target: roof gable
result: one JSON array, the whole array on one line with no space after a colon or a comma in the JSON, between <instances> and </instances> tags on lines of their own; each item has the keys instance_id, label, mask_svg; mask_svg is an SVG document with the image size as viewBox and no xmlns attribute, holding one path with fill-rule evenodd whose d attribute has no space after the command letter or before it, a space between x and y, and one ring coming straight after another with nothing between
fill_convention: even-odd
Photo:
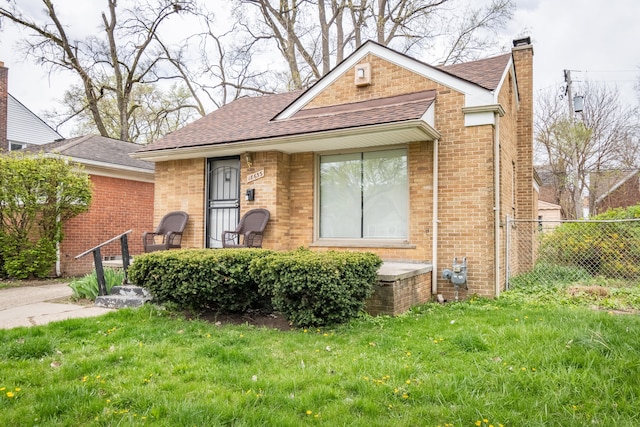
<instances>
[{"instance_id":1,"label":"roof gable","mask_svg":"<svg viewBox=\"0 0 640 427\"><path fill-rule=\"evenodd\" d=\"M340 78L344 76L370 54L441 85L448 87L465 95L465 107L477 107L496 103L497 90L504 77L507 67L510 62L510 54L502 55L493 60L477 61L466 68L463 63L455 69L456 73L451 72L445 68L434 67L418 60L371 41L367 41L349 56L275 117L276 120L289 118L308 105ZM467 78L477 76L482 72L490 75L481 79L474 78L481 83L488 86L495 84L495 87L489 88Z\"/></svg>"}]
</instances>

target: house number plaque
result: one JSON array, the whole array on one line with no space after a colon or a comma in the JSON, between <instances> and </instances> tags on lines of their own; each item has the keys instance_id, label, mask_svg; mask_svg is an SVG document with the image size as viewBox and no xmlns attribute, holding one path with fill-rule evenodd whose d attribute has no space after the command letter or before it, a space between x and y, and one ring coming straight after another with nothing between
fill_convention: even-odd
<instances>
[{"instance_id":1,"label":"house number plaque","mask_svg":"<svg viewBox=\"0 0 640 427\"><path fill-rule=\"evenodd\" d=\"M247 178L247 182L252 182L264 177L264 169L257 171L254 173L248 175Z\"/></svg>"}]
</instances>

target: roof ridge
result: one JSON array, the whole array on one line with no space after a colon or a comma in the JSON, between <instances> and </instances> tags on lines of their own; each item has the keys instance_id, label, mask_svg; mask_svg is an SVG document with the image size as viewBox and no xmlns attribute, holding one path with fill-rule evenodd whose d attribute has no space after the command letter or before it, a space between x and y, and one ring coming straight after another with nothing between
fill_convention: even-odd
<instances>
[{"instance_id":1,"label":"roof ridge","mask_svg":"<svg viewBox=\"0 0 640 427\"><path fill-rule=\"evenodd\" d=\"M345 112L368 111L382 108L407 104L414 104L426 101L435 97L436 91L432 89L420 91L380 98L351 102L340 104L299 110L296 114L285 120L309 118L310 117L323 117L340 114ZM358 104L362 105L370 103L370 106L359 108L347 108L347 106L353 106ZM388 103L384 103L385 100L390 100L396 98L397 102ZM313 112L325 110L325 114L313 114ZM425 96L428 92L431 96Z\"/></svg>"},{"instance_id":2,"label":"roof ridge","mask_svg":"<svg viewBox=\"0 0 640 427\"><path fill-rule=\"evenodd\" d=\"M86 135L78 137L69 139L69 142L66 143L58 147L53 148L50 152L55 153L61 154L60 153L81 143L84 142L94 135Z\"/></svg>"}]
</instances>

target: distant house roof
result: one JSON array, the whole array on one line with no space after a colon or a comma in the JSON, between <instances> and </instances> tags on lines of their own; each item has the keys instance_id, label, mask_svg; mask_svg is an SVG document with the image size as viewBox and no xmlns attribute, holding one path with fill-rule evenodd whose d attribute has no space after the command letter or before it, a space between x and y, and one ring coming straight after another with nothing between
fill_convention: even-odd
<instances>
[{"instance_id":1,"label":"distant house roof","mask_svg":"<svg viewBox=\"0 0 640 427\"><path fill-rule=\"evenodd\" d=\"M539 211L546 210L560 210L562 209L560 205L539 200L538 203L538 209Z\"/></svg>"},{"instance_id":2,"label":"distant house roof","mask_svg":"<svg viewBox=\"0 0 640 427\"><path fill-rule=\"evenodd\" d=\"M34 145L41 145L61 138L63 137L40 118L10 94L8 94L7 105L7 140L11 143L16 143Z\"/></svg>"},{"instance_id":3,"label":"distant house roof","mask_svg":"<svg viewBox=\"0 0 640 427\"><path fill-rule=\"evenodd\" d=\"M132 158L129 155L141 147L137 144L96 135L84 136L60 140L39 146L27 147L28 152L42 152L71 158L74 161L84 165L88 173L92 174L112 176L121 175L130 177L134 174L146 181L153 181L154 163Z\"/></svg>"},{"instance_id":4,"label":"distant house roof","mask_svg":"<svg viewBox=\"0 0 640 427\"><path fill-rule=\"evenodd\" d=\"M318 108L307 107L311 101L359 61L371 54L385 59L418 74L464 93L467 100L465 106L483 108L497 104L497 96L494 92L500 85L511 66L512 54L444 67L434 67L373 42L368 41L307 90L239 99L176 131L139 149L133 156L153 160L168 158L188 158L196 153L207 155L236 155L240 145L246 150L275 149L290 153L310 151L309 143L314 143L326 150L382 145L420 140L431 140L441 137L434 127L434 103L437 94L432 90L422 91L359 102L354 102Z\"/></svg>"}]
</instances>

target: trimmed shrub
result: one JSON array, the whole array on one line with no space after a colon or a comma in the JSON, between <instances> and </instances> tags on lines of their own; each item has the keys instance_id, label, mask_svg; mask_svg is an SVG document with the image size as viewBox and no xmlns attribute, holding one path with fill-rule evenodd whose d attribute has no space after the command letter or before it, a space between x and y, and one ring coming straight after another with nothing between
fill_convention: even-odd
<instances>
[{"instance_id":1,"label":"trimmed shrub","mask_svg":"<svg viewBox=\"0 0 640 427\"><path fill-rule=\"evenodd\" d=\"M174 303L180 308L194 311L209 310L231 313L245 311L249 309L264 308L264 299L260 298L257 284L248 273L250 261L270 255L271 251L261 249L230 249L218 250L204 249L200 250L184 249L181 250L160 251L137 256L128 271L129 281L149 290L157 302L164 303L169 302Z\"/></svg>"},{"instance_id":2,"label":"trimmed shrub","mask_svg":"<svg viewBox=\"0 0 640 427\"><path fill-rule=\"evenodd\" d=\"M371 253L343 252L334 251L324 252L317 252L301 249L296 251L272 254L262 258L254 259L250 267L250 271L262 294L271 297L274 308L281 313L296 326L318 326L345 322L355 317L364 307L366 299L370 296L377 279L377 271L383 261L376 255Z\"/></svg>"}]
</instances>

